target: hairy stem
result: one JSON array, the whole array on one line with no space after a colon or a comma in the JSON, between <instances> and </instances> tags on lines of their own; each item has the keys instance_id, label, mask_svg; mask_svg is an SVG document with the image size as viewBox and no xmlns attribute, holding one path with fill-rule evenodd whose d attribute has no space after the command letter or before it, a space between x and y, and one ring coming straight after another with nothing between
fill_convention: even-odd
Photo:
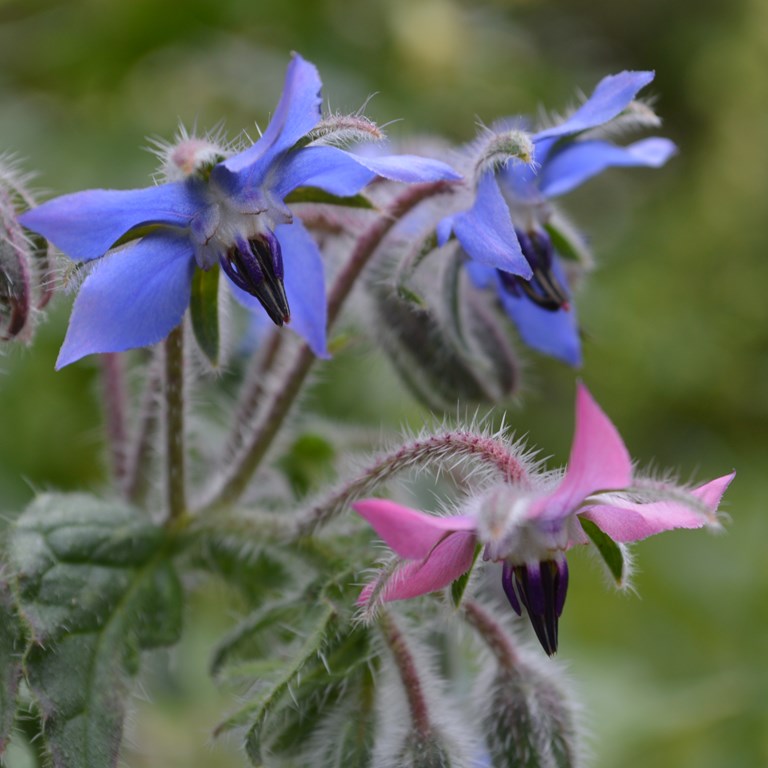
<instances>
[{"instance_id":1,"label":"hairy stem","mask_svg":"<svg viewBox=\"0 0 768 768\"><path fill-rule=\"evenodd\" d=\"M127 459L126 445L127 441L127 397L122 360L118 353L107 353L100 356L102 372L102 387L104 399L104 407L105 429L109 453L111 471L114 482L124 496L126 495Z\"/></svg>"},{"instance_id":2,"label":"hairy stem","mask_svg":"<svg viewBox=\"0 0 768 768\"><path fill-rule=\"evenodd\" d=\"M422 684L414 658L408 646L404 635L387 612L382 611L379 620L379 626L385 641L391 653L399 672L409 705L411 720L415 731L422 740L426 741L431 734L432 728L430 721L428 708Z\"/></svg>"},{"instance_id":3,"label":"hairy stem","mask_svg":"<svg viewBox=\"0 0 768 768\"><path fill-rule=\"evenodd\" d=\"M132 449L128 455L125 485L125 493L127 500L134 504L144 505L149 487L149 468L155 436L159 421L159 401L163 379L159 355L155 354L154 358L149 366L139 408L138 426L134 435Z\"/></svg>"},{"instance_id":4,"label":"hairy stem","mask_svg":"<svg viewBox=\"0 0 768 768\"><path fill-rule=\"evenodd\" d=\"M518 658L510 640L509 635L504 629L486 609L477 601L466 599L463 602L463 613L464 617L483 639L493 654L501 668L507 671L512 671L517 666Z\"/></svg>"},{"instance_id":5,"label":"hairy stem","mask_svg":"<svg viewBox=\"0 0 768 768\"><path fill-rule=\"evenodd\" d=\"M176 521L183 516L186 510L184 457L184 412L183 390L184 378L183 343L183 323L170 332L165 342L165 380L164 384L166 440L166 485L168 522Z\"/></svg>"},{"instance_id":6,"label":"hairy stem","mask_svg":"<svg viewBox=\"0 0 768 768\"><path fill-rule=\"evenodd\" d=\"M244 435L242 450L229 466L219 485L200 511L205 512L234 502L241 496L267 452L297 397L315 360L314 355L306 343L302 343L286 370L284 380L278 383L271 398L265 405L248 434ZM406 213L424 199L447 191L451 185L450 181L409 186L359 239L349 259L337 276L329 293L327 309L328 328L335 322L347 297L362 271L394 224Z\"/></svg>"},{"instance_id":7,"label":"hairy stem","mask_svg":"<svg viewBox=\"0 0 768 768\"><path fill-rule=\"evenodd\" d=\"M528 480L527 470L523 462L517 457L508 444L500 440L466 431L447 431L407 442L395 450L376 459L353 479L346 482L304 512L295 524L295 537L309 535L341 513L349 503L374 490L376 486L400 472L429 464L452 465L465 458L473 458L498 471L505 481L516 484L526 484Z\"/></svg>"}]
</instances>

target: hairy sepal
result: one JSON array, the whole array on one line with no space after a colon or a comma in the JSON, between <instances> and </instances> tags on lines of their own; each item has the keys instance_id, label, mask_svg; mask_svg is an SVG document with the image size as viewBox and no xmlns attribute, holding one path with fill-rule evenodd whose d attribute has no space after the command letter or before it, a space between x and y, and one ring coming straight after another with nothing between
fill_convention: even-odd
<instances>
[{"instance_id":1,"label":"hairy sepal","mask_svg":"<svg viewBox=\"0 0 768 768\"><path fill-rule=\"evenodd\" d=\"M181 632L182 588L169 558L166 534L134 508L81 495L44 495L35 500L11 528L8 548L19 612L29 641L24 658L24 675L40 714L43 727L41 737L52 766L92 768L117 765L127 696L130 692L130 679L138 672L141 651L176 643Z\"/></svg>"}]
</instances>

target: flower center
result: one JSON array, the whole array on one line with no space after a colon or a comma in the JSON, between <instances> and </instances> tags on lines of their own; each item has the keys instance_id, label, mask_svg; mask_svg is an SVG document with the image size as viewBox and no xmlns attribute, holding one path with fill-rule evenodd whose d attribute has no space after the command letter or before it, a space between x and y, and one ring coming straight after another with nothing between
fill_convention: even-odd
<instances>
[{"instance_id":1,"label":"flower center","mask_svg":"<svg viewBox=\"0 0 768 768\"><path fill-rule=\"evenodd\" d=\"M558 620L563 610L568 584L568 571L566 559L562 557L555 560L549 560L523 565L514 565L507 561L503 564L502 585L511 606L518 615L522 615L521 605L525 607L536 635L547 654L552 655L557 651L558 639Z\"/></svg>"},{"instance_id":2,"label":"flower center","mask_svg":"<svg viewBox=\"0 0 768 768\"><path fill-rule=\"evenodd\" d=\"M505 288L515 295L523 294L538 306L548 311L569 310L569 295L553 272L553 248L550 238L544 231L536 229L527 232L515 229L523 255L533 270L533 276L529 281L507 272L499 271L502 284Z\"/></svg>"},{"instance_id":3,"label":"flower center","mask_svg":"<svg viewBox=\"0 0 768 768\"><path fill-rule=\"evenodd\" d=\"M246 240L239 238L219 259L222 267L231 280L241 289L258 299L270 318L279 327L290 321L290 311L283 283L284 271L281 250L278 240L271 231L267 230L264 234L254 236Z\"/></svg>"}]
</instances>

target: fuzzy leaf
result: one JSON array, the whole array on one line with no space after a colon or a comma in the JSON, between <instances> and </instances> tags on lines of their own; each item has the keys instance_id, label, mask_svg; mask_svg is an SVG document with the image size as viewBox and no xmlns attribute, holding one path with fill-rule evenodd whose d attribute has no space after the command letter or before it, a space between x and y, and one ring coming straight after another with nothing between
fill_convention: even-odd
<instances>
[{"instance_id":1,"label":"fuzzy leaf","mask_svg":"<svg viewBox=\"0 0 768 768\"><path fill-rule=\"evenodd\" d=\"M368 629L360 625L343 627L336 625L327 627L322 644L312 655L306 657L297 672L277 696L271 699L270 707L257 713L257 718L247 735L246 749L254 765L260 765L266 754L276 754L282 757L298 757L306 748L308 739L312 738L320 743L333 743L347 753L370 755L370 724L372 712L360 712L367 706L372 709L372 692L366 688L366 676L371 674L366 663L370 656ZM367 715L367 722L360 722L361 730L346 734L345 746L339 740L346 724L338 715L342 710ZM317 761L317 756L312 752L312 766L326 765ZM350 762L345 765L365 765L365 762Z\"/></svg>"},{"instance_id":2,"label":"fuzzy leaf","mask_svg":"<svg viewBox=\"0 0 768 768\"><path fill-rule=\"evenodd\" d=\"M0 756L4 752L15 719L18 689L22 674L23 631L15 610L9 583L0 575Z\"/></svg>"},{"instance_id":3,"label":"fuzzy leaf","mask_svg":"<svg viewBox=\"0 0 768 768\"><path fill-rule=\"evenodd\" d=\"M219 362L220 345L218 300L219 268L215 268L208 270L196 269L193 276L191 292L190 311L193 330L198 346L208 359L212 366L217 367Z\"/></svg>"},{"instance_id":4,"label":"fuzzy leaf","mask_svg":"<svg viewBox=\"0 0 768 768\"><path fill-rule=\"evenodd\" d=\"M39 708L43 724L43 740L53 767L100 768L117 765L124 713L124 700L129 692L129 677L137 673L141 650L176 643L181 630L181 585L168 559L165 534L136 509L117 503L101 501L85 495L44 495L35 500L12 527L9 544L12 570L17 580L18 607L31 641L24 660L27 682Z\"/></svg>"},{"instance_id":5,"label":"fuzzy leaf","mask_svg":"<svg viewBox=\"0 0 768 768\"><path fill-rule=\"evenodd\" d=\"M620 587L624 585L626 574L626 563L622 547L605 533L592 521L581 517L579 520L583 529L594 545L616 583Z\"/></svg>"},{"instance_id":6,"label":"fuzzy leaf","mask_svg":"<svg viewBox=\"0 0 768 768\"><path fill-rule=\"evenodd\" d=\"M286 196L285 203L289 204L296 203L317 203L335 205L354 208L371 210L375 208L374 204L367 198L361 194L350 196L338 196L316 187L307 186L297 188Z\"/></svg>"}]
</instances>

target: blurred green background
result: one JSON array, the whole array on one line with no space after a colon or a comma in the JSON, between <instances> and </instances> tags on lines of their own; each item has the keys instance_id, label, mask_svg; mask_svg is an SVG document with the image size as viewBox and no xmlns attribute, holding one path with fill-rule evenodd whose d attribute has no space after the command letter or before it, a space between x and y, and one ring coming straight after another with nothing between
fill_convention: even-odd
<instances>
[{"instance_id":1,"label":"blurred green background","mask_svg":"<svg viewBox=\"0 0 768 768\"><path fill-rule=\"evenodd\" d=\"M21 0L0 3L0 147L26 158L41 188L57 194L88 187L142 187L155 167L146 137L171 137L180 121L206 128L223 118L231 135L266 122L280 92L289 51L296 50L318 65L332 109L355 110L375 91L367 113L381 123L402 117L388 129L393 137L436 132L458 142L473 137L477 120L570 105L578 89L588 93L601 76L623 69L656 69L655 105L681 152L663 171L612 171L567 198L566 210L590 234L600 265L577 300L588 339L582 377L617 425L640 464L678 468L682 478L704 480L737 468L739 473L725 505L732 518L724 536L678 532L636 546L638 596L612 594L585 556L572 557L572 588L561 632L561 651L582 697L596 766L677 768L768 765L768 525L764 499L768 484L768 8L764 0L650 0L628 4L607 0L358 0L185 0ZM55 375L53 365L66 321L69 299L59 298L31 349L4 349L0 361L0 513L18 511L37 488L98 488L105 483L96 364L88 359ZM177 659L182 690L139 707L129 729L129 765L225 765L225 750L203 748L227 700L216 697L204 676L206 648L227 620L202 598L191 608L190 635ZM381 367L352 356L333 361L316 403L326 413L374 424L418 423L421 413ZM512 410L507 420L561 462L568 454L575 372L531 354L523 409Z\"/></svg>"}]
</instances>

